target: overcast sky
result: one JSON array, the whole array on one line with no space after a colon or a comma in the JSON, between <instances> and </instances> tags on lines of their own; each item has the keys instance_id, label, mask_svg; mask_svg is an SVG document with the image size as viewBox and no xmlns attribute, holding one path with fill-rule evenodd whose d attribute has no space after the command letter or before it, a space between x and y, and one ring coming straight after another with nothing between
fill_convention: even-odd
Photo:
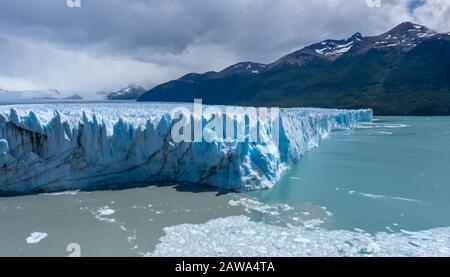
<instances>
[{"instance_id":1,"label":"overcast sky","mask_svg":"<svg viewBox=\"0 0 450 277\"><path fill-rule=\"evenodd\" d=\"M404 21L412 21L442 32L450 32L450 0L381 0L381 7L369 7L368 2L377 2L377 0L81 0L81 8L68 8L65 0L0 0L0 88L14 90L43 89L53 88L83 92L115 89L134 83L151 87L189 72L201 72L220 69L239 61L272 62L283 55L312 43L328 38L345 38L359 31L365 35L378 35Z\"/></svg>"}]
</instances>

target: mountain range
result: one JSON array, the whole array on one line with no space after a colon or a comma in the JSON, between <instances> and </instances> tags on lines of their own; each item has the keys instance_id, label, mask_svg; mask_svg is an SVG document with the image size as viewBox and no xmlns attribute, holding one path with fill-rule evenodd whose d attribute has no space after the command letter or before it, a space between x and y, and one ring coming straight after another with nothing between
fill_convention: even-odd
<instances>
[{"instance_id":1,"label":"mountain range","mask_svg":"<svg viewBox=\"0 0 450 277\"><path fill-rule=\"evenodd\" d=\"M60 101L69 100L83 100L83 97L75 92L55 89L39 90L27 90L21 91L9 90L1 89L0 87L0 103L11 103L20 102L37 101L56 100Z\"/></svg>"},{"instance_id":2,"label":"mountain range","mask_svg":"<svg viewBox=\"0 0 450 277\"><path fill-rule=\"evenodd\" d=\"M145 88L141 86L133 84L130 84L130 85L117 91L108 92L100 93L98 94L105 95L108 100L134 100L138 99L141 95L147 91L148 89Z\"/></svg>"},{"instance_id":3,"label":"mountain range","mask_svg":"<svg viewBox=\"0 0 450 277\"><path fill-rule=\"evenodd\" d=\"M121 100L136 100L149 89L133 84L116 91L103 91L95 93L96 94L86 92L81 95L75 92L56 89L36 90L7 90L0 88L0 103L13 103L28 102L51 101L69 101L73 100L78 101L82 100L87 101Z\"/></svg>"},{"instance_id":4,"label":"mountain range","mask_svg":"<svg viewBox=\"0 0 450 277\"><path fill-rule=\"evenodd\" d=\"M196 98L201 98L204 104L213 104L255 106L300 107L343 108L353 109L373 108L376 115L450 115L450 33L438 33L422 25L406 22L385 33L377 36L363 36L360 32L344 40L325 40L311 45L287 55L269 64L263 64L251 62L242 62L231 66L219 72L208 72L203 74L191 73L180 78L157 86L143 94L137 101L180 102L191 102Z\"/></svg>"}]
</instances>

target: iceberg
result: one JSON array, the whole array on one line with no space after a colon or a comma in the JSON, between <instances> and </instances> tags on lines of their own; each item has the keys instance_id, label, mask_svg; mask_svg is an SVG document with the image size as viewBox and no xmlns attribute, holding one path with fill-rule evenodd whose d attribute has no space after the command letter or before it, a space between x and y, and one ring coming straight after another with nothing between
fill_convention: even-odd
<instances>
[{"instance_id":1,"label":"iceberg","mask_svg":"<svg viewBox=\"0 0 450 277\"><path fill-rule=\"evenodd\" d=\"M204 184L235 191L247 191L274 187L285 169L296 162L307 150L318 146L319 141L327 137L334 129L350 129L359 122L372 122L372 110L340 110L305 108L281 109L279 117L279 142L269 140L262 143L242 141L184 142L174 143L171 137L171 130L174 121L170 112L181 104L139 103L67 103L0 106L0 194L23 194L72 190L88 190L111 187L121 185L174 183L181 184L185 183ZM262 132L270 135L274 130L269 126L261 124ZM204 117L202 122L207 122L212 119ZM193 105L184 104L189 110Z\"/></svg>"}]
</instances>

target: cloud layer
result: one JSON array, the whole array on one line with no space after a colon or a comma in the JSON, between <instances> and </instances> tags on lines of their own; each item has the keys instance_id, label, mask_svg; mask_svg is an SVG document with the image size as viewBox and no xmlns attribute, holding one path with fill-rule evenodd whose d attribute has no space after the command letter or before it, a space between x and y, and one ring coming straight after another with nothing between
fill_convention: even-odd
<instances>
[{"instance_id":1,"label":"cloud layer","mask_svg":"<svg viewBox=\"0 0 450 277\"><path fill-rule=\"evenodd\" d=\"M412 9L410 0L383 0L380 8L370 8L365 0L214 0L81 0L82 8L67 8L65 0L2 0L0 4L0 87L7 89L38 89L55 88L85 92L115 89L134 83L142 84L150 87L189 72L198 71L219 70L235 62L249 60L260 62L270 62L281 56L311 43L328 38L345 38L358 31L366 35L377 35L404 21L413 21L441 31L450 31L450 0L428 0Z\"/></svg>"}]
</instances>

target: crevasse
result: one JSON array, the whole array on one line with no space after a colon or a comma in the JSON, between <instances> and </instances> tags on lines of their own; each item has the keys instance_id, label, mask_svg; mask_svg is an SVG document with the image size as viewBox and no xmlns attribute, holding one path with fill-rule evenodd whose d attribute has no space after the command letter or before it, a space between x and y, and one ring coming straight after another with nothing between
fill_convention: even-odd
<instances>
[{"instance_id":1,"label":"crevasse","mask_svg":"<svg viewBox=\"0 0 450 277\"><path fill-rule=\"evenodd\" d=\"M175 104L128 103L126 104L48 104L0 106L0 194L21 194L79 189L107 188L118 185L131 186L136 184L185 183L204 184L236 191L246 191L273 187L287 167L295 162L309 149L316 147L320 141L336 129L349 129L357 122L368 122L372 120L372 110L332 110L307 108L289 109L282 109L280 115L279 144L269 141L263 144L244 142L220 142L174 143L171 138L172 119L169 112ZM265 126L267 135L272 131L270 127Z\"/></svg>"}]
</instances>

